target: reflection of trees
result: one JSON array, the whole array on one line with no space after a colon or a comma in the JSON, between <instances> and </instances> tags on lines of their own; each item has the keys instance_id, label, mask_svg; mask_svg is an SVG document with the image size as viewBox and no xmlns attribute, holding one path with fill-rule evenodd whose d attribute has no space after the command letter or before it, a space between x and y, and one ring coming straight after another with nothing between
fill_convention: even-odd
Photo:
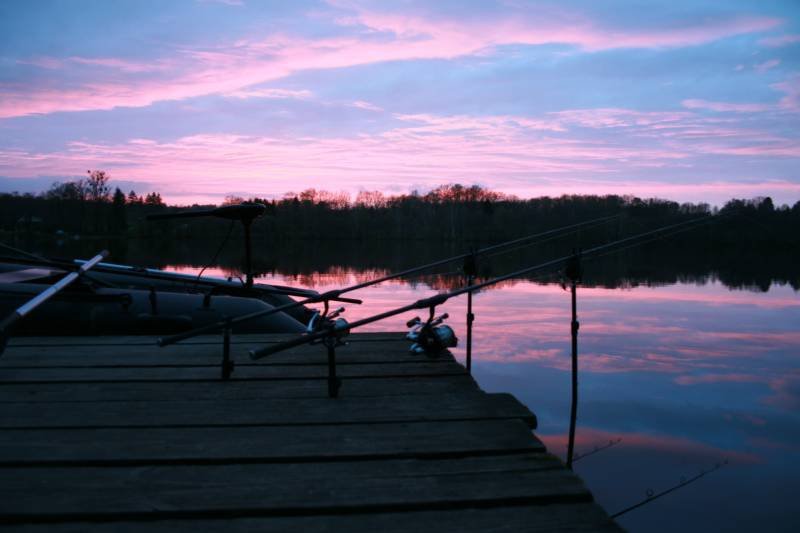
<instances>
[{"instance_id":1,"label":"reflection of trees","mask_svg":"<svg viewBox=\"0 0 800 533\"><path fill-rule=\"evenodd\" d=\"M764 291L774 283L787 284L800 291L800 275L795 251L764 252L746 248L716 250L692 247L678 247L680 235L666 241L658 241L600 258L586 260L583 285L613 288L674 284L678 282L703 284L715 279L732 288ZM396 242L387 243L327 242L303 242L255 248L254 267L257 276L282 275L297 284L310 287L350 285L464 252L463 248L435 243L408 245ZM23 242L17 244L39 253L46 253L58 257L87 257L100 248L111 249L113 261L158 268L176 264L200 268L212 257L219 243L212 240L197 241L101 240L66 241L60 246ZM572 248L570 241L502 254L478 262L478 281L484 280L568 254ZM407 284L422 283L439 291L460 287L463 280L458 274L461 265L454 263L404 279ZM240 276L243 253L235 238L219 256L217 264L227 275ZM559 278L551 273L537 273L526 278L532 281L553 281ZM503 286L513 285L513 280Z\"/></svg>"},{"instance_id":2,"label":"reflection of trees","mask_svg":"<svg viewBox=\"0 0 800 533\"><path fill-rule=\"evenodd\" d=\"M487 279L571 253L574 248L585 248L710 212L707 206L613 196L560 197L518 200L475 188L448 186L427 194L392 197L364 193L352 203L337 195L311 190L268 204L267 215L254 223L254 271L261 276L279 273L305 286L347 285L466 252L470 249L612 213L624 212L620 219L546 243L478 260L479 279ZM800 258L797 236L800 225L800 202L791 208L775 207L769 198L749 201L732 200L721 212L729 216L714 223L619 253L586 262L584 284L613 288L682 282L703 283L716 278L729 287L765 290L776 281L800 290L800 273L795 266ZM16 243L33 251L63 257L89 256L102 246L112 249L112 261L155 267L174 265L205 266L229 227L217 219L145 223L142 218L151 211L168 209L136 200L124 204L128 232L144 238L121 241L95 240L65 241L55 248L30 232L13 236L27 241ZM62 187L58 197L24 197L0 194L0 227L13 227L25 213L39 213L52 224L74 219L79 222L85 207L87 219L105 209L113 214L113 203L72 198L73 189ZM461 266L456 264L404 281L427 284L437 289L453 289L462 283L458 276L449 275ZM236 227L232 238L216 263L232 276L241 274L241 228ZM102 229L105 218L99 216L97 228Z\"/></svg>"}]
</instances>

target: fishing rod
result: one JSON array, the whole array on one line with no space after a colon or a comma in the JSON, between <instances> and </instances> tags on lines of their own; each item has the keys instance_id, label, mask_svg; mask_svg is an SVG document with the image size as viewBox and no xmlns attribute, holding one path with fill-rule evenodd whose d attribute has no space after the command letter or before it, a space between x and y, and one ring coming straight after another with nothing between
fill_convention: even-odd
<instances>
[{"instance_id":1,"label":"fishing rod","mask_svg":"<svg viewBox=\"0 0 800 533\"><path fill-rule=\"evenodd\" d=\"M471 285L422 299L410 304L347 324L342 321L338 322L330 329L313 332L298 337L275 345L249 351L250 358L254 360L260 359L275 353L333 335L342 335L353 329L414 310L429 309L432 320L436 307L457 296L484 288L514 278L519 278L533 272L562 264L576 256L571 254L484 281L475 285ZM615 241L590 248L582 252L582 256L593 255L627 243L679 228L690 229L692 224L696 224L711 219L711 215L665 226Z\"/></svg>"},{"instance_id":2,"label":"fishing rod","mask_svg":"<svg viewBox=\"0 0 800 533\"><path fill-rule=\"evenodd\" d=\"M227 279L212 277L203 277L199 279L193 274L187 274L113 263L100 262L91 271L102 274L115 274L153 280L165 281L195 285L207 288L236 291L237 290L246 290L243 283L238 283ZM85 260L78 259L72 260L50 259L21 251L18 252L28 255L32 259L4 257L0 257L0 262L10 262L35 265L46 265L70 271L86 263ZM259 294L282 294L300 297L309 297L318 295L318 291L280 285L266 285L257 283L249 290ZM120 288L109 282L103 281L87 273L84 277L96 283L113 288ZM0 247L12 248L0 243Z\"/></svg>"},{"instance_id":3,"label":"fishing rod","mask_svg":"<svg viewBox=\"0 0 800 533\"><path fill-rule=\"evenodd\" d=\"M450 257L419 266L383 276L340 289L333 290L295 302L282 305L270 309L239 316L228 321L221 321L168 337L158 339L157 344L162 347L167 346L198 335L215 331L219 329L301 306L307 304L331 301L337 301L360 304L361 300L344 298L340 295L347 293L446 264L475 257L502 249L520 245L538 238L547 237L559 233L569 233L578 229L603 223L620 216L616 214L537 233L490 246L470 252Z\"/></svg>"},{"instance_id":4,"label":"fishing rod","mask_svg":"<svg viewBox=\"0 0 800 533\"><path fill-rule=\"evenodd\" d=\"M610 518L614 519L629 512L645 505L653 501L690 484L709 474L714 472L729 464L728 460L726 459L720 463L716 463L710 470L703 470L698 474L688 479L681 478L680 482L656 494L649 488L646 492L646 498L622 510L610 515Z\"/></svg>"},{"instance_id":5,"label":"fishing rod","mask_svg":"<svg viewBox=\"0 0 800 533\"><path fill-rule=\"evenodd\" d=\"M95 256L82 265L77 271L69 273L57 282L50 286L22 305L15 310L8 316L0 322L0 355L4 350L8 336L8 330L17 322L33 311L45 302L78 279L103 259L108 256L108 252L104 250Z\"/></svg>"},{"instance_id":6,"label":"fishing rod","mask_svg":"<svg viewBox=\"0 0 800 533\"><path fill-rule=\"evenodd\" d=\"M573 463L585 458L613 447L617 445L622 441L622 437L617 437L619 438L609 440L606 444L598 446L594 446L592 450L583 454L579 453L574 453Z\"/></svg>"},{"instance_id":7,"label":"fishing rod","mask_svg":"<svg viewBox=\"0 0 800 533\"><path fill-rule=\"evenodd\" d=\"M251 228L253 221L265 212L266 206L261 203L247 202L238 204L224 206L208 210L194 210L160 214L153 214L146 216L147 220L154 221L181 218L191 218L208 216L227 219L233 221L239 220L242 224L244 233L245 261L245 273L246 277L245 286L249 289L253 287L254 279L252 267L252 249Z\"/></svg>"},{"instance_id":8,"label":"fishing rod","mask_svg":"<svg viewBox=\"0 0 800 533\"><path fill-rule=\"evenodd\" d=\"M188 284L223 289L240 289L244 288L242 283L238 283L230 280L212 277L204 277L199 279L196 275L177 272L170 272L156 269L102 262L95 268L97 272L139 277L165 281L184 282ZM318 295L317 291L279 285L266 285L256 283L249 289L257 293L270 294L284 294L292 296L307 297ZM75 264L82 264L83 260L75 260Z\"/></svg>"},{"instance_id":9,"label":"fishing rod","mask_svg":"<svg viewBox=\"0 0 800 533\"><path fill-rule=\"evenodd\" d=\"M0 242L0 247L21 255L25 256L31 259L50 264L54 264L51 260L46 258L26 251Z\"/></svg>"}]
</instances>

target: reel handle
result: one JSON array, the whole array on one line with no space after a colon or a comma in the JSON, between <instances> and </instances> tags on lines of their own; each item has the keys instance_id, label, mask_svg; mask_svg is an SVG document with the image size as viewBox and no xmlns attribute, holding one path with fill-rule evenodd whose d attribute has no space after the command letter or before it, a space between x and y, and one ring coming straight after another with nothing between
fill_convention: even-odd
<instances>
[{"instance_id":1,"label":"reel handle","mask_svg":"<svg viewBox=\"0 0 800 533\"><path fill-rule=\"evenodd\" d=\"M410 328L421 323L421 320L419 316L418 316L406 322L406 327Z\"/></svg>"}]
</instances>

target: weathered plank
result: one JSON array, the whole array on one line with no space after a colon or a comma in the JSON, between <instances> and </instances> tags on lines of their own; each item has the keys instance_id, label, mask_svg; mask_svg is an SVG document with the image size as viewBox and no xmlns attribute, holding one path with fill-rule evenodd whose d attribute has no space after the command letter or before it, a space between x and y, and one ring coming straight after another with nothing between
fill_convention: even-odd
<instances>
[{"instance_id":1,"label":"weathered plank","mask_svg":"<svg viewBox=\"0 0 800 533\"><path fill-rule=\"evenodd\" d=\"M194 533L205 530L223 530L230 533L242 533L256 531L268 531L278 533L310 532L317 533L335 533L355 531L391 533L421 532L500 533L538 532L545 533L618 533L622 531L597 504L590 503L527 505L484 508L465 508L438 510L408 511L391 513L367 513L336 515L298 516L278 516L251 518L229 518L197 520L157 520L144 523L128 521L102 522L84 522L6 525L3 531L32 533L41 531L59 533L91 531L97 533L128 533L139 532L145 527L150 532Z\"/></svg>"},{"instance_id":2,"label":"weathered plank","mask_svg":"<svg viewBox=\"0 0 800 533\"><path fill-rule=\"evenodd\" d=\"M0 466L115 464L120 465L188 462L207 463L285 462L407 457L440 457L544 451L544 445L533 436L526 424L519 420L484 420L411 423L358 424L345 429L334 426L319 426L194 428L100 429L0 430Z\"/></svg>"},{"instance_id":3,"label":"weathered plank","mask_svg":"<svg viewBox=\"0 0 800 533\"><path fill-rule=\"evenodd\" d=\"M128 401L96 403L55 403L15 404L14 409L4 409L0 414L0 428L130 427L272 425L343 424L389 422L451 420L522 419L535 428L536 418L530 410L509 394L489 394L474 392L470 394L446 395L433 400L425 396L412 396L399 401L393 397L378 397L365 401L360 398L352 398L343 393L339 399L261 399L245 403L238 401L178 401L170 402Z\"/></svg>"},{"instance_id":4,"label":"weathered plank","mask_svg":"<svg viewBox=\"0 0 800 533\"><path fill-rule=\"evenodd\" d=\"M14 339L0 366L0 521L14 530L83 531L139 531L144 525L157 531L198 529L316 531L528 531L620 531L592 501L583 484L530 433L536 417L509 394L484 394L451 355L435 360L409 353L401 334L358 334L348 347L337 350L338 374L345 379L339 399L327 399L326 353L321 346L302 346L254 364L245 353L252 347L287 339L293 335L234 336L233 355L238 365L231 381L219 381L220 336L208 336L160 350L153 345L155 338L108 338Z\"/></svg>"},{"instance_id":5,"label":"weathered plank","mask_svg":"<svg viewBox=\"0 0 800 533\"><path fill-rule=\"evenodd\" d=\"M8 522L40 519L123 518L142 513L149 518L186 517L225 515L318 513L333 510L340 512L389 511L393 510L501 505L509 502L535 504L566 502L589 502L593 499L578 477L566 470L558 459L546 453L433 460L401 459L370 461L276 464L161 466L120 468L108 467L62 467L0 468L0 479L4 480L0 493L0 519Z\"/></svg>"},{"instance_id":6,"label":"weathered plank","mask_svg":"<svg viewBox=\"0 0 800 533\"><path fill-rule=\"evenodd\" d=\"M158 365L215 364L219 362L222 352L221 338L216 337L205 342L188 342L161 348L157 347L154 340L147 342L140 340L127 344L76 344L63 341L57 344L19 344L9 347L0 362L0 367L19 367L119 365ZM421 362L431 360L425 355L409 353L410 341L354 337L347 345L337 349L337 360L342 363L384 363ZM257 364L324 364L328 354L322 345L303 345L259 360ZM267 340L245 336L231 345L231 357L243 364L251 364L248 353L250 349L276 343L275 336L269 336ZM451 359L451 356L442 356L443 360Z\"/></svg>"},{"instance_id":7,"label":"weathered plank","mask_svg":"<svg viewBox=\"0 0 800 533\"><path fill-rule=\"evenodd\" d=\"M16 336L9 339L8 347L36 346L113 346L154 345L159 336L155 335L123 336L114 335L110 336ZM232 343L236 344L280 342L294 338L296 335L292 333L269 333L267 334L235 334L232 338ZM363 332L359 332L348 337L348 341L353 343L370 342L384 342L393 343L403 338L406 332ZM201 335L182 341L177 345L188 345L219 344L220 334Z\"/></svg>"},{"instance_id":8,"label":"weathered plank","mask_svg":"<svg viewBox=\"0 0 800 533\"><path fill-rule=\"evenodd\" d=\"M185 353L161 352L155 347L126 350L117 357L112 352L91 354L69 353L63 354L17 353L0 361L0 368L59 367L57 368L96 366L118 367L123 366L136 367L159 366L193 366L218 365L222 357L222 348L219 346L201 351L185 351ZM414 354L399 349L380 351L380 356L375 356L373 351L348 346L337 350L337 362L341 364L373 364L451 361L451 357L430 358L424 355ZM299 353L278 353L279 357L271 357L256 361L250 360L246 347L233 348L231 358L239 365L319 365L327 363L327 353L324 348L316 345ZM114 349L109 347L104 347L105 351ZM49 348L36 348L45 351Z\"/></svg>"},{"instance_id":9,"label":"weathered plank","mask_svg":"<svg viewBox=\"0 0 800 533\"><path fill-rule=\"evenodd\" d=\"M255 380L210 381L56 383L33 384L7 383L0 385L0 403L82 402L127 401L134 399L145 399L153 401L206 400L234 400L245 401L269 398L328 398L327 382L321 372L316 378L303 380L274 380L266 382ZM473 392L478 387L472 377L466 374L455 375L405 376L365 379L351 378L344 381L342 393L350 397L399 396L422 395L442 395Z\"/></svg>"},{"instance_id":10,"label":"weathered plank","mask_svg":"<svg viewBox=\"0 0 800 533\"><path fill-rule=\"evenodd\" d=\"M219 378L219 366L202 366L177 367L109 367L25 368L0 367L0 388L4 383L22 382L37 383L111 381L165 381L214 380ZM337 374L344 378L355 377L423 376L464 374L464 368L453 361L443 361L429 362L370 364L347 364L337 365ZM233 375L236 380L258 379L262 380L275 379L306 379L327 376L327 364L305 365L275 365L245 365L237 366Z\"/></svg>"}]
</instances>

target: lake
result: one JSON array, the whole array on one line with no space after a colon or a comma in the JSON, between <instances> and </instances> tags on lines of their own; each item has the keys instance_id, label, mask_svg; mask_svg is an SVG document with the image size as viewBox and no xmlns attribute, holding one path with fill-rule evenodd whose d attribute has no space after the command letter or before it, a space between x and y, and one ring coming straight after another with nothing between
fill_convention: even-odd
<instances>
[{"instance_id":1,"label":"lake","mask_svg":"<svg viewBox=\"0 0 800 533\"><path fill-rule=\"evenodd\" d=\"M763 261L731 262L724 271L700 267L688 257L674 263L668 250L585 262L585 285L578 287L580 394L575 452L582 454L600 450L577 460L574 467L606 510L614 513L727 461L723 467L618 519L621 525L633 532L668 531L797 531L800 515L791 502L800 487L800 298L796 266ZM536 433L554 454L565 457L570 404L570 298L554 277L512 280L475 294L473 374L483 390L510 392L531 408L540 420ZM305 244L291 250L258 248L259 281L307 287L321 291L347 286L461 250L411 243L379 250ZM353 293L364 305L348 305L344 315L350 322L460 285L456 266L435 274L389 282ZM139 244L112 259L194 273L213 255L214 245L199 251L192 245L170 246L168 254ZM463 361L466 299L461 296L441 306L462 342L452 351ZM483 276L502 274L534 263L547 254L532 256L513 254L493 263ZM231 249L205 272L212 275L235 275L239 250ZM403 330L410 313L365 327L368 331Z\"/></svg>"},{"instance_id":2,"label":"lake","mask_svg":"<svg viewBox=\"0 0 800 533\"><path fill-rule=\"evenodd\" d=\"M683 283L615 289L578 287L580 392L576 452L586 453L620 439L617 444L575 462L575 468L607 511L616 512L646 497L648 490L656 493L727 460L729 465L619 518L622 525L632 531L792 531L798 526L798 515L789 498L800 486L800 329L800 296L788 285L773 285L766 292L728 288L716 280L703 283ZM511 392L533 410L539 418L538 433L552 453L565 457L570 402L570 295L556 283L542 284L522 279L475 295L473 374L484 390ZM391 282L351 294L365 301L362 306L348 306L344 316L352 321L437 293L438 282ZM333 266L326 272L292 275L278 273L260 277L260 281L297 285L321 291L354 284L380 273ZM463 361L464 353L466 299L462 297L442 306L462 343L452 352ZM367 326L365 330L401 330L413 313ZM183 272L197 268L176 267Z\"/></svg>"}]
</instances>

